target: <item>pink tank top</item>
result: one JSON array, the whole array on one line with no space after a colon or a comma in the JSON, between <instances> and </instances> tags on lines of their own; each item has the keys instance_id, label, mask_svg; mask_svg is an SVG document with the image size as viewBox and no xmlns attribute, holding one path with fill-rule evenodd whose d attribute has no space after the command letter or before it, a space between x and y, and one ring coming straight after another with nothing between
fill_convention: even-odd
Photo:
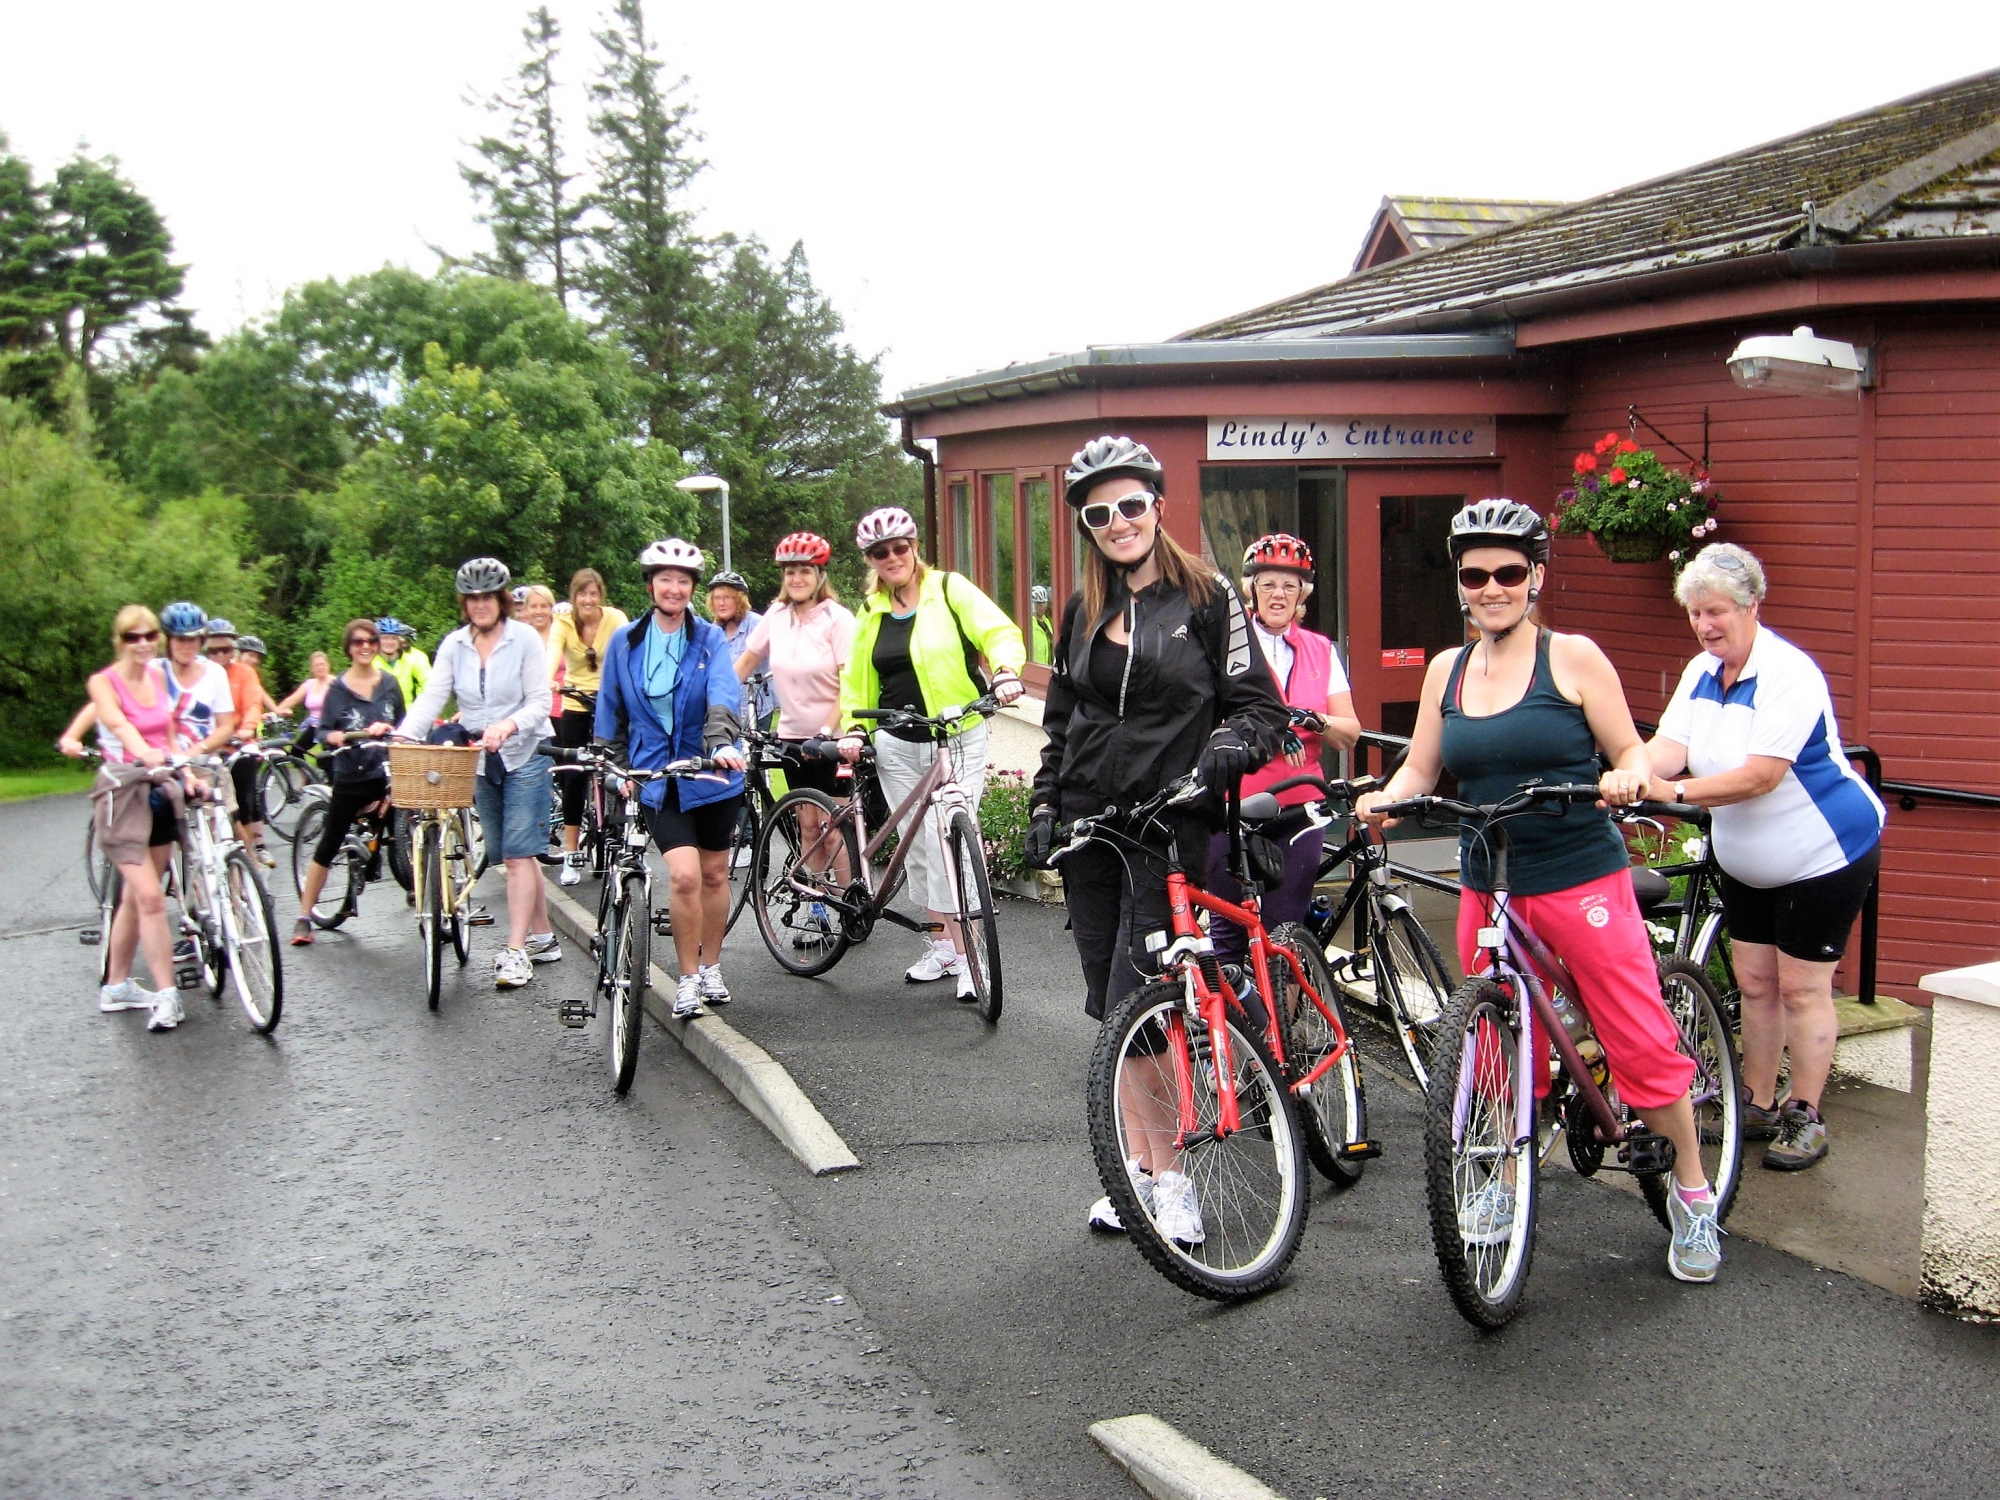
<instances>
[{"instance_id":1,"label":"pink tank top","mask_svg":"<svg viewBox=\"0 0 2000 1500\"><path fill-rule=\"evenodd\" d=\"M115 672L105 668L99 675L111 683L128 720L148 746L164 751L169 750L173 715L167 693L157 675L148 673L155 691L155 703L150 707L140 703ZM114 738L120 760L126 759L123 744Z\"/></svg>"},{"instance_id":2,"label":"pink tank top","mask_svg":"<svg viewBox=\"0 0 2000 1500\"><path fill-rule=\"evenodd\" d=\"M307 712L307 723L315 726L319 725L323 704L332 681L330 677L326 683L321 683L314 679L309 679L305 685L303 702Z\"/></svg>"}]
</instances>

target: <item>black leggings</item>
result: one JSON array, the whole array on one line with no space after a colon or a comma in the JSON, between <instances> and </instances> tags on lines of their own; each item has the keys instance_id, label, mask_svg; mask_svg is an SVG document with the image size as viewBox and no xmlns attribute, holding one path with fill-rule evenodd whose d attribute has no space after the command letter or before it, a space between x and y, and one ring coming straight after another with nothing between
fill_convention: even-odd
<instances>
[{"instance_id":1,"label":"black leggings","mask_svg":"<svg viewBox=\"0 0 2000 1500\"><path fill-rule=\"evenodd\" d=\"M331 867L345 837L363 810L387 797L388 785L386 778L376 778L369 781L333 784L320 838L313 857L314 862L324 867Z\"/></svg>"},{"instance_id":2,"label":"black leggings","mask_svg":"<svg viewBox=\"0 0 2000 1500\"><path fill-rule=\"evenodd\" d=\"M1167 865L1162 837L1157 848L1146 853L1099 839L1064 858L1060 865L1071 928L1084 972L1086 1014L1100 1022L1129 992L1158 975L1157 956L1146 951L1147 935L1171 928L1166 889ZM1184 820L1178 840L1192 883L1201 886L1210 833L1205 825L1191 818Z\"/></svg>"},{"instance_id":3,"label":"black leggings","mask_svg":"<svg viewBox=\"0 0 2000 1500\"><path fill-rule=\"evenodd\" d=\"M567 707L554 723L554 738L557 745L566 748L580 748L590 745L594 720L592 712ZM581 824L589 777L574 771L563 771L556 778L561 797L562 821L566 826L577 826Z\"/></svg>"},{"instance_id":4,"label":"black leggings","mask_svg":"<svg viewBox=\"0 0 2000 1500\"><path fill-rule=\"evenodd\" d=\"M262 823L264 819L258 785L258 774L264 762L256 757L240 756L232 761L230 769L237 805L237 820L242 823Z\"/></svg>"}]
</instances>

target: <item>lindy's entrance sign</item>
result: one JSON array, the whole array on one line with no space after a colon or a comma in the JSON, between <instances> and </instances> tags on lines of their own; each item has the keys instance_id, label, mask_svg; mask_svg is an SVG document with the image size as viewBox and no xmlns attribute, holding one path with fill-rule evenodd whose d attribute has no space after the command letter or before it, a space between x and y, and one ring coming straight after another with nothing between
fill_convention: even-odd
<instances>
[{"instance_id":1,"label":"lindy's entrance sign","mask_svg":"<svg viewBox=\"0 0 2000 1500\"><path fill-rule=\"evenodd\" d=\"M1317 417L1209 417L1207 425L1207 458L1211 460L1311 461L1336 463L1369 459L1429 459L1494 456L1496 449L1496 422L1492 416L1321 416Z\"/></svg>"}]
</instances>

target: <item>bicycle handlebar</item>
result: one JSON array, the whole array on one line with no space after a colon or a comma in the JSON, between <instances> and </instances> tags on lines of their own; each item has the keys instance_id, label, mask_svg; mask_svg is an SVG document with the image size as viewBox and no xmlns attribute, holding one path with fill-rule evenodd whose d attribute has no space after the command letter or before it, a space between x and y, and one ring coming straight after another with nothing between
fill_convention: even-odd
<instances>
[{"instance_id":1,"label":"bicycle handlebar","mask_svg":"<svg viewBox=\"0 0 2000 1500\"><path fill-rule=\"evenodd\" d=\"M659 779L720 774L725 776L731 772L709 757L689 757L655 769L638 769L618 765L606 751L593 747L561 747L545 740L537 745L535 753L564 765L600 771L623 780L645 782Z\"/></svg>"},{"instance_id":2,"label":"bicycle handlebar","mask_svg":"<svg viewBox=\"0 0 2000 1500\"><path fill-rule=\"evenodd\" d=\"M1002 706L993 695L987 694L961 707L949 707L938 716L925 716L906 709L892 708L850 710L851 717L875 721L885 728L923 728L938 736L949 735L957 723L973 715L990 716L998 712Z\"/></svg>"}]
</instances>

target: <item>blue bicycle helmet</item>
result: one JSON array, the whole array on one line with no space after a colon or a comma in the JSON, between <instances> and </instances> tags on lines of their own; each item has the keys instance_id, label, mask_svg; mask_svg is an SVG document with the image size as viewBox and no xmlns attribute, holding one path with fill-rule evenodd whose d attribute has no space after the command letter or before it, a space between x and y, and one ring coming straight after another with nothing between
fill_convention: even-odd
<instances>
[{"instance_id":1,"label":"blue bicycle helmet","mask_svg":"<svg viewBox=\"0 0 2000 1500\"><path fill-rule=\"evenodd\" d=\"M395 616L386 616L378 618L375 624L379 636L395 636L403 638L413 638L416 632L414 628L402 622Z\"/></svg>"},{"instance_id":2,"label":"blue bicycle helmet","mask_svg":"<svg viewBox=\"0 0 2000 1500\"><path fill-rule=\"evenodd\" d=\"M166 606L159 615L161 627L168 637L199 637L204 634L207 624L207 616L201 607L191 602L177 601Z\"/></svg>"},{"instance_id":3,"label":"blue bicycle helmet","mask_svg":"<svg viewBox=\"0 0 2000 1500\"><path fill-rule=\"evenodd\" d=\"M205 625L203 633L207 638L235 638L239 634L231 621L221 617L212 617Z\"/></svg>"}]
</instances>

